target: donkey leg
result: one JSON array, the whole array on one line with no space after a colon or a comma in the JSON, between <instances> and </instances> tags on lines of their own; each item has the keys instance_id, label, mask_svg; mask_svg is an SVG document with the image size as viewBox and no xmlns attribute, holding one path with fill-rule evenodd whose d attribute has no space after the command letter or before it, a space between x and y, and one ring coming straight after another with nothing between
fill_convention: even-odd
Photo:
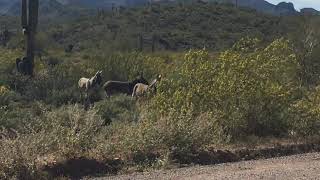
<instances>
[{"instance_id":1,"label":"donkey leg","mask_svg":"<svg viewBox=\"0 0 320 180\"><path fill-rule=\"evenodd\" d=\"M106 99L110 99L111 95L111 94L106 91Z\"/></svg>"},{"instance_id":2,"label":"donkey leg","mask_svg":"<svg viewBox=\"0 0 320 180\"><path fill-rule=\"evenodd\" d=\"M91 103L93 109L94 107L95 102L93 101Z\"/></svg>"},{"instance_id":3,"label":"donkey leg","mask_svg":"<svg viewBox=\"0 0 320 180\"><path fill-rule=\"evenodd\" d=\"M90 108L94 108L94 103L95 101L93 97L89 97Z\"/></svg>"},{"instance_id":4,"label":"donkey leg","mask_svg":"<svg viewBox=\"0 0 320 180\"><path fill-rule=\"evenodd\" d=\"M84 110L86 110L86 111L90 109L90 104L86 98L84 101Z\"/></svg>"},{"instance_id":5,"label":"donkey leg","mask_svg":"<svg viewBox=\"0 0 320 180\"><path fill-rule=\"evenodd\" d=\"M82 103L83 99L82 95L82 91L80 89L80 98L78 102L78 103Z\"/></svg>"},{"instance_id":6,"label":"donkey leg","mask_svg":"<svg viewBox=\"0 0 320 180\"><path fill-rule=\"evenodd\" d=\"M84 98L84 109L86 110L90 109L90 101L87 91Z\"/></svg>"}]
</instances>

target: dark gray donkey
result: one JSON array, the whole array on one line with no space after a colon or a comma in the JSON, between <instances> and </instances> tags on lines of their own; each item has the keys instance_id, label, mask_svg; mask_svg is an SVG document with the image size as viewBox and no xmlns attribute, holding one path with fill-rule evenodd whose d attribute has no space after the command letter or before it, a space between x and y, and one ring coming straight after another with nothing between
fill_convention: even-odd
<instances>
[{"instance_id":1,"label":"dark gray donkey","mask_svg":"<svg viewBox=\"0 0 320 180\"><path fill-rule=\"evenodd\" d=\"M112 95L117 94L121 94L132 95L133 91L135 85L139 83L147 84L147 85L149 84L147 80L144 79L142 75L139 76L141 77L139 77L134 80L130 82L114 81L109 81L104 84L103 89L105 90L107 99L108 98Z\"/></svg>"}]
</instances>

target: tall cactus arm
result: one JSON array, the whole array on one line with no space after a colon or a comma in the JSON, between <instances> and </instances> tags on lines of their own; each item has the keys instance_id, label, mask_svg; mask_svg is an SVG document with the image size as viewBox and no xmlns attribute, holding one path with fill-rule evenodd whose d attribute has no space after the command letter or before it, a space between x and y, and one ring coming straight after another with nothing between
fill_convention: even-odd
<instances>
[{"instance_id":1,"label":"tall cactus arm","mask_svg":"<svg viewBox=\"0 0 320 180\"><path fill-rule=\"evenodd\" d=\"M38 12L39 4L39 0L29 0L29 21L28 23L29 27L33 33L37 33L36 32L38 21Z\"/></svg>"},{"instance_id":2,"label":"tall cactus arm","mask_svg":"<svg viewBox=\"0 0 320 180\"><path fill-rule=\"evenodd\" d=\"M21 23L23 34L27 34L28 20L28 11L27 7L28 5L27 0L22 0L21 7Z\"/></svg>"}]
</instances>

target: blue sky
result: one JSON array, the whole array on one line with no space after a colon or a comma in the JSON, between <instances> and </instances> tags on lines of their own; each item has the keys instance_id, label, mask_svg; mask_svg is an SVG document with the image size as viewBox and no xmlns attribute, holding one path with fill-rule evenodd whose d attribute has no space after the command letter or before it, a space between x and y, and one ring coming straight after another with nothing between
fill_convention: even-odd
<instances>
[{"instance_id":1,"label":"blue sky","mask_svg":"<svg viewBox=\"0 0 320 180\"><path fill-rule=\"evenodd\" d=\"M280 2L287 1L285 2L290 2L294 3L296 9L299 10L302 8L307 7L311 7L315 9L320 10L320 0L266 0L269 2L274 4L278 4Z\"/></svg>"}]
</instances>

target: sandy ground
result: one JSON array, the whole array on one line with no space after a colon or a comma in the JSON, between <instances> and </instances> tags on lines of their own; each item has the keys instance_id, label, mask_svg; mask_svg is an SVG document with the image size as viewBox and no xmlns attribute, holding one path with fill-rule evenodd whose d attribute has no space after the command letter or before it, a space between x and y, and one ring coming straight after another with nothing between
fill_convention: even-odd
<instances>
[{"instance_id":1,"label":"sandy ground","mask_svg":"<svg viewBox=\"0 0 320 180\"><path fill-rule=\"evenodd\" d=\"M304 154L270 159L239 162L235 163L230 163L208 166L196 166L178 169L155 171L154 172L138 173L127 175L115 176L100 178L94 178L97 180L106 180L110 179L121 180L129 180L140 179L138 180L161 179L185 180L192 179L201 180L224 179L222 180L237 179L253 180L260 179L265 179L269 180L278 179L284 180L307 179L320 179L320 153L310 153L308 154Z\"/></svg>"}]
</instances>

